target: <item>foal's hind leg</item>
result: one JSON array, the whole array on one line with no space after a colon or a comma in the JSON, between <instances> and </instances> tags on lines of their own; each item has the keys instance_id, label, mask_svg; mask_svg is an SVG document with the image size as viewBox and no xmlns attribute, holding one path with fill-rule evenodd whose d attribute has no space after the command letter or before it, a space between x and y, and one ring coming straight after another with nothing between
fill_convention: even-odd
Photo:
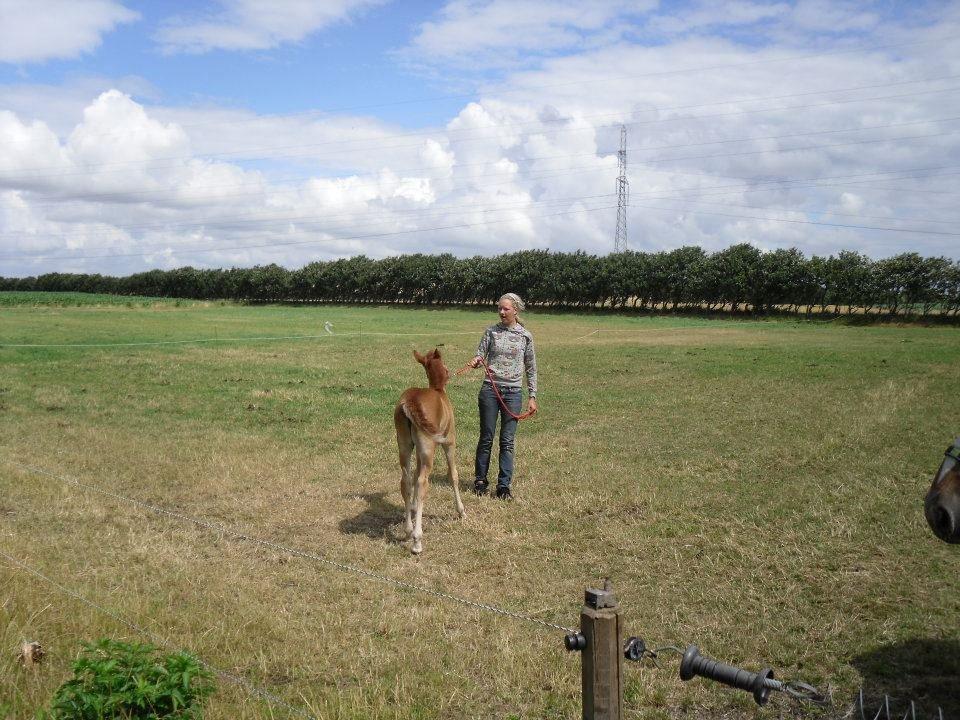
<instances>
[{"instance_id":1,"label":"foal's hind leg","mask_svg":"<svg viewBox=\"0 0 960 720\"><path fill-rule=\"evenodd\" d=\"M419 435L416 439L417 468L416 486L412 494L414 503L415 514L412 537L413 541L411 548L411 553L418 554L422 553L422 513L434 459L435 443Z\"/></svg>"},{"instance_id":2,"label":"foal's hind leg","mask_svg":"<svg viewBox=\"0 0 960 720\"><path fill-rule=\"evenodd\" d=\"M414 481L415 481L414 468L415 459L412 446L405 457L401 453L401 492L404 503L404 529L405 537L408 538L412 535L413 529L413 521L415 494Z\"/></svg>"},{"instance_id":3,"label":"foal's hind leg","mask_svg":"<svg viewBox=\"0 0 960 720\"><path fill-rule=\"evenodd\" d=\"M447 442L443 447L448 467L448 477L453 487L455 498L455 504L459 517L465 517L465 510L461 499L459 485L459 480L455 454L456 447L454 442Z\"/></svg>"},{"instance_id":4,"label":"foal's hind leg","mask_svg":"<svg viewBox=\"0 0 960 720\"><path fill-rule=\"evenodd\" d=\"M404 525L405 537L409 538L412 534L413 530L412 516L413 512L414 490L413 486L414 480L414 471L412 465L414 461L414 443L409 431L400 429L397 435L401 473L400 488L404 504Z\"/></svg>"}]
</instances>

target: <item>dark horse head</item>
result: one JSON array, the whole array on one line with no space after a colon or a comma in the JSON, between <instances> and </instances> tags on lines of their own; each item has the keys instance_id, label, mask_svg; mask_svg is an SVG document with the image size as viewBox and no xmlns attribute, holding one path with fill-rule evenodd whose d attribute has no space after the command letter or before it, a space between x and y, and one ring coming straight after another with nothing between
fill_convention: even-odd
<instances>
[{"instance_id":1,"label":"dark horse head","mask_svg":"<svg viewBox=\"0 0 960 720\"><path fill-rule=\"evenodd\" d=\"M925 516L933 532L942 540L949 543L960 543L960 436L946 452L944 459L925 498Z\"/></svg>"}]
</instances>

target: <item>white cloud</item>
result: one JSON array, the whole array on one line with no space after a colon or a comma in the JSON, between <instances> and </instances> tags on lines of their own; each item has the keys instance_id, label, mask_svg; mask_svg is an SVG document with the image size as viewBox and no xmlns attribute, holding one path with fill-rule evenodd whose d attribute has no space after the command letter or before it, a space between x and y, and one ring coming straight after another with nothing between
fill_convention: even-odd
<instances>
[{"instance_id":1,"label":"white cloud","mask_svg":"<svg viewBox=\"0 0 960 720\"><path fill-rule=\"evenodd\" d=\"M697 244L711 252L745 240L765 249L795 246L807 254L853 249L877 258L910 249L960 258L956 236L819 226L815 222L952 231L960 185L958 123L940 120L960 116L960 95L951 81L901 83L960 72L960 56L945 38L957 29L946 22L886 35L885 42L911 45L858 52L844 39L816 54L783 44L743 45L729 38L689 35L651 47L627 41L539 60L533 69L510 74L435 128L399 128L370 117L317 115L263 116L237 109L143 105L121 91L93 94L81 112L72 104L48 113L41 102L20 102L18 112L0 112L0 258L6 275L70 269L121 274L153 266L222 266L276 262L289 267L355 253L376 257L415 251L492 254L526 248L612 250L619 125L627 123L631 203L628 226L630 247L648 251ZM23 253L69 257L46 260L24 257ZM920 120L916 126L885 127ZM786 12L776 22L794 22Z\"/></svg>"},{"instance_id":2,"label":"white cloud","mask_svg":"<svg viewBox=\"0 0 960 720\"><path fill-rule=\"evenodd\" d=\"M845 2L838 0L800 0L792 11L792 19L799 29L806 31L837 33L867 30L876 26L880 21L879 15L864 8L871 3Z\"/></svg>"},{"instance_id":3,"label":"white cloud","mask_svg":"<svg viewBox=\"0 0 960 720\"><path fill-rule=\"evenodd\" d=\"M179 16L168 19L154 37L167 53L201 53L216 49L229 50L260 50L272 48L287 43L300 41L313 33L349 19L360 12L384 0L273 0L267 3L260 0L219 0L220 10L201 16Z\"/></svg>"},{"instance_id":4,"label":"white cloud","mask_svg":"<svg viewBox=\"0 0 960 720\"><path fill-rule=\"evenodd\" d=\"M410 45L400 54L409 60L429 65L441 63L474 66L479 63L490 66L510 66L524 53L542 55L564 49L579 49L592 42L591 37L625 15L640 14L655 6L656 2L626 2L622 0L598 0L590 3L541 0L453 0L441 9L436 20L424 22Z\"/></svg>"},{"instance_id":5,"label":"white cloud","mask_svg":"<svg viewBox=\"0 0 960 720\"><path fill-rule=\"evenodd\" d=\"M32 63L53 59L72 58L95 49L101 44L103 36L121 24L133 22L141 17L138 13L113 0L0 0L0 62L13 63Z\"/></svg>"},{"instance_id":6,"label":"white cloud","mask_svg":"<svg viewBox=\"0 0 960 720\"><path fill-rule=\"evenodd\" d=\"M785 3L760 3L747 0L734 0L729 2L717 3L704 2L682 13L674 14L658 14L649 21L648 26L653 31L668 34L676 34L708 28L740 26L780 18L790 12L790 6Z\"/></svg>"}]
</instances>

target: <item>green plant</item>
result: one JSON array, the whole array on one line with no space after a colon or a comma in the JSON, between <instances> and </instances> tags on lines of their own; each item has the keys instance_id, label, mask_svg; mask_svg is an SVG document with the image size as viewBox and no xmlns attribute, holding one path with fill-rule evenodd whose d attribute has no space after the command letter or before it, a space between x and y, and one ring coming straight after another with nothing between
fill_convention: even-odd
<instances>
[{"instance_id":1,"label":"green plant","mask_svg":"<svg viewBox=\"0 0 960 720\"><path fill-rule=\"evenodd\" d=\"M99 720L109 718L142 718L146 720L159 720L165 718L189 719L202 717L201 704L214 690L211 673L202 667L195 658L183 651L159 656L155 647L146 644L126 643L104 638L94 643L84 643L82 652L73 665L73 677L61 685L54 695L49 716L51 720Z\"/></svg>"}]
</instances>

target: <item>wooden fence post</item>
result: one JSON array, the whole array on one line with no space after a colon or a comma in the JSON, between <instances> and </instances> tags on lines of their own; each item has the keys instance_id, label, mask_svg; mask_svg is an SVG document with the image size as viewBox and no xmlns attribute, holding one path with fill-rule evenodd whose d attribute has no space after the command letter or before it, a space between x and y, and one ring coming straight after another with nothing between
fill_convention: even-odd
<instances>
[{"instance_id":1,"label":"wooden fence post","mask_svg":"<svg viewBox=\"0 0 960 720\"><path fill-rule=\"evenodd\" d=\"M620 609L614 596L610 582L606 579L603 590L587 588L585 592L585 601L580 618L580 630L586 641L582 654L583 720L621 720L623 709L622 629Z\"/></svg>"}]
</instances>

